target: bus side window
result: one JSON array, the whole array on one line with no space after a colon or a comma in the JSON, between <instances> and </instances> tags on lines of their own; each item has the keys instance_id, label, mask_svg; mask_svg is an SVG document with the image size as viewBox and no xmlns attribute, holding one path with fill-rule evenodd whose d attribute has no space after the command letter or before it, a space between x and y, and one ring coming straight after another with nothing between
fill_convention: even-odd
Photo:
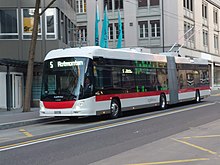
<instances>
[{"instance_id":1,"label":"bus side window","mask_svg":"<svg viewBox=\"0 0 220 165\"><path fill-rule=\"evenodd\" d=\"M105 92L110 92L110 90L108 89L113 88L112 72L112 68L111 67L103 66L98 66L97 68L96 66L96 71L97 75L95 75L96 89L97 91L102 90L102 91L105 90Z\"/></svg>"}]
</instances>

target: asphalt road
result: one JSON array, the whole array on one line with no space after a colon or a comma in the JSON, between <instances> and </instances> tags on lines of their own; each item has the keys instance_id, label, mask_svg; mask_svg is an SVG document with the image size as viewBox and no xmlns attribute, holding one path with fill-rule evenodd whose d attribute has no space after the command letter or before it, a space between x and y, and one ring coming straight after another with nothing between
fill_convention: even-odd
<instances>
[{"instance_id":1,"label":"asphalt road","mask_svg":"<svg viewBox=\"0 0 220 165\"><path fill-rule=\"evenodd\" d=\"M168 137L199 127L203 125L220 119L220 110L219 106L220 98L216 96L217 97L210 97L198 104L194 104L190 103L179 106L171 107L168 110L160 111L153 109L142 110L135 113L126 113L124 117L114 120L105 120L98 118L85 118L71 122L67 120L61 121L57 123L53 123L41 124L6 130L3 132L4 136L0 141L0 164L9 165L51 165L64 165L104 164L130 164L136 162L138 162L137 157L132 157L132 153L128 153L129 156L123 155L123 161L118 155L144 146L153 144ZM155 148L153 147L143 150L137 150L139 156L140 155L146 156L160 148L161 150L169 145L166 141ZM179 161L180 154L176 155ZM198 151L198 156L201 151Z\"/></svg>"}]
</instances>

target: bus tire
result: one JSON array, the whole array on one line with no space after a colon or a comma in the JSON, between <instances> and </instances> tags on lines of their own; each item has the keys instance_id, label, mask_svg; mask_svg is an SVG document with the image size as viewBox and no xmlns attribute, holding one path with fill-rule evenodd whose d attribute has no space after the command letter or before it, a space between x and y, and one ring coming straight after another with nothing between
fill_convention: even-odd
<instances>
[{"instance_id":1,"label":"bus tire","mask_svg":"<svg viewBox=\"0 0 220 165\"><path fill-rule=\"evenodd\" d=\"M199 103L201 100L200 94L199 90L196 90L195 101L197 103Z\"/></svg>"},{"instance_id":2,"label":"bus tire","mask_svg":"<svg viewBox=\"0 0 220 165\"><path fill-rule=\"evenodd\" d=\"M110 118L113 119L118 118L120 116L121 112L121 108L118 100L116 99L112 99L110 107Z\"/></svg>"},{"instance_id":3,"label":"bus tire","mask_svg":"<svg viewBox=\"0 0 220 165\"><path fill-rule=\"evenodd\" d=\"M160 97L160 105L159 106L161 110L162 110L166 109L167 105L166 101L166 97L165 94L161 94Z\"/></svg>"}]
</instances>

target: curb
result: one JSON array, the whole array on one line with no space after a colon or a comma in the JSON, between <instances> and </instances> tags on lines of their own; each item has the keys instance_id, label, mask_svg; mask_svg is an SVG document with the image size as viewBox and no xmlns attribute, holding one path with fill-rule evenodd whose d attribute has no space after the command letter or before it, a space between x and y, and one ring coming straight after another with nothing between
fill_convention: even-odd
<instances>
[{"instance_id":1,"label":"curb","mask_svg":"<svg viewBox=\"0 0 220 165\"><path fill-rule=\"evenodd\" d=\"M29 125L41 123L52 121L55 121L59 119L52 117L46 117L44 118L40 118L25 120L14 122L12 122L0 124L0 130L3 130L13 128L24 126Z\"/></svg>"}]
</instances>

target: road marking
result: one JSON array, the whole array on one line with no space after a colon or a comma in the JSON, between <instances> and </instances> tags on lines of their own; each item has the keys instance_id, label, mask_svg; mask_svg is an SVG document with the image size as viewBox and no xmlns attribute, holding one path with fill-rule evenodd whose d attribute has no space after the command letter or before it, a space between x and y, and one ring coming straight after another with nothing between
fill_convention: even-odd
<instances>
[{"instance_id":1,"label":"road marking","mask_svg":"<svg viewBox=\"0 0 220 165\"><path fill-rule=\"evenodd\" d=\"M30 133L23 129L19 129L19 132L22 132L25 136L29 137L33 137L34 136Z\"/></svg>"},{"instance_id":2,"label":"road marking","mask_svg":"<svg viewBox=\"0 0 220 165\"><path fill-rule=\"evenodd\" d=\"M131 165L156 165L167 164L182 163L192 162L201 161L207 161L211 159L207 158L199 158L197 159L193 159L179 160L168 161L156 162L143 163L137 164L128 164Z\"/></svg>"},{"instance_id":3,"label":"road marking","mask_svg":"<svg viewBox=\"0 0 220 165\"><path fill-rule=\"evenodd\" d=\"M94 127L95 128L90 128L82 130L72 132L61 134L50 136L33 140L23 142L19 143L12 144L4 146L0 146L0 152L8 150L22 147L40 143L45 142L46 142L63 138L79 135L92 132L98 131L106 129L120 126L134 123L146 120L148 120L169 115L174 114L199 108L216 104L217 103L210 103L206 104L200 105L194 107L190 107L178 110L174 110L169 112L165 112L163 113L150 116L133 119L129 120L106 125Z\"/></svg>"},{"instance_id":4,"label":"road marking","mask_svg":"<svg viewBox=\"0 0 220 165\"><path fill-rule=\"evenodd\" d=\"M172 138L172 140L179 142L183 144L185 144L194 148L207 152L214 155L217 155L219 153L210 150L202 147L188 142L181 140Z\"/></svg>"},{"instance_id":5,"label":"road marking","mask_svg":"<svg viewBox=\"0 0 220 165\"><path fill-rule=\"evenodd\" d=\"M202 136L196 136L186 137L181 138L183 139L193 139L206 138L215 138L220 137L220 135L206 135Z\"/></svg>"}]
</instances>

